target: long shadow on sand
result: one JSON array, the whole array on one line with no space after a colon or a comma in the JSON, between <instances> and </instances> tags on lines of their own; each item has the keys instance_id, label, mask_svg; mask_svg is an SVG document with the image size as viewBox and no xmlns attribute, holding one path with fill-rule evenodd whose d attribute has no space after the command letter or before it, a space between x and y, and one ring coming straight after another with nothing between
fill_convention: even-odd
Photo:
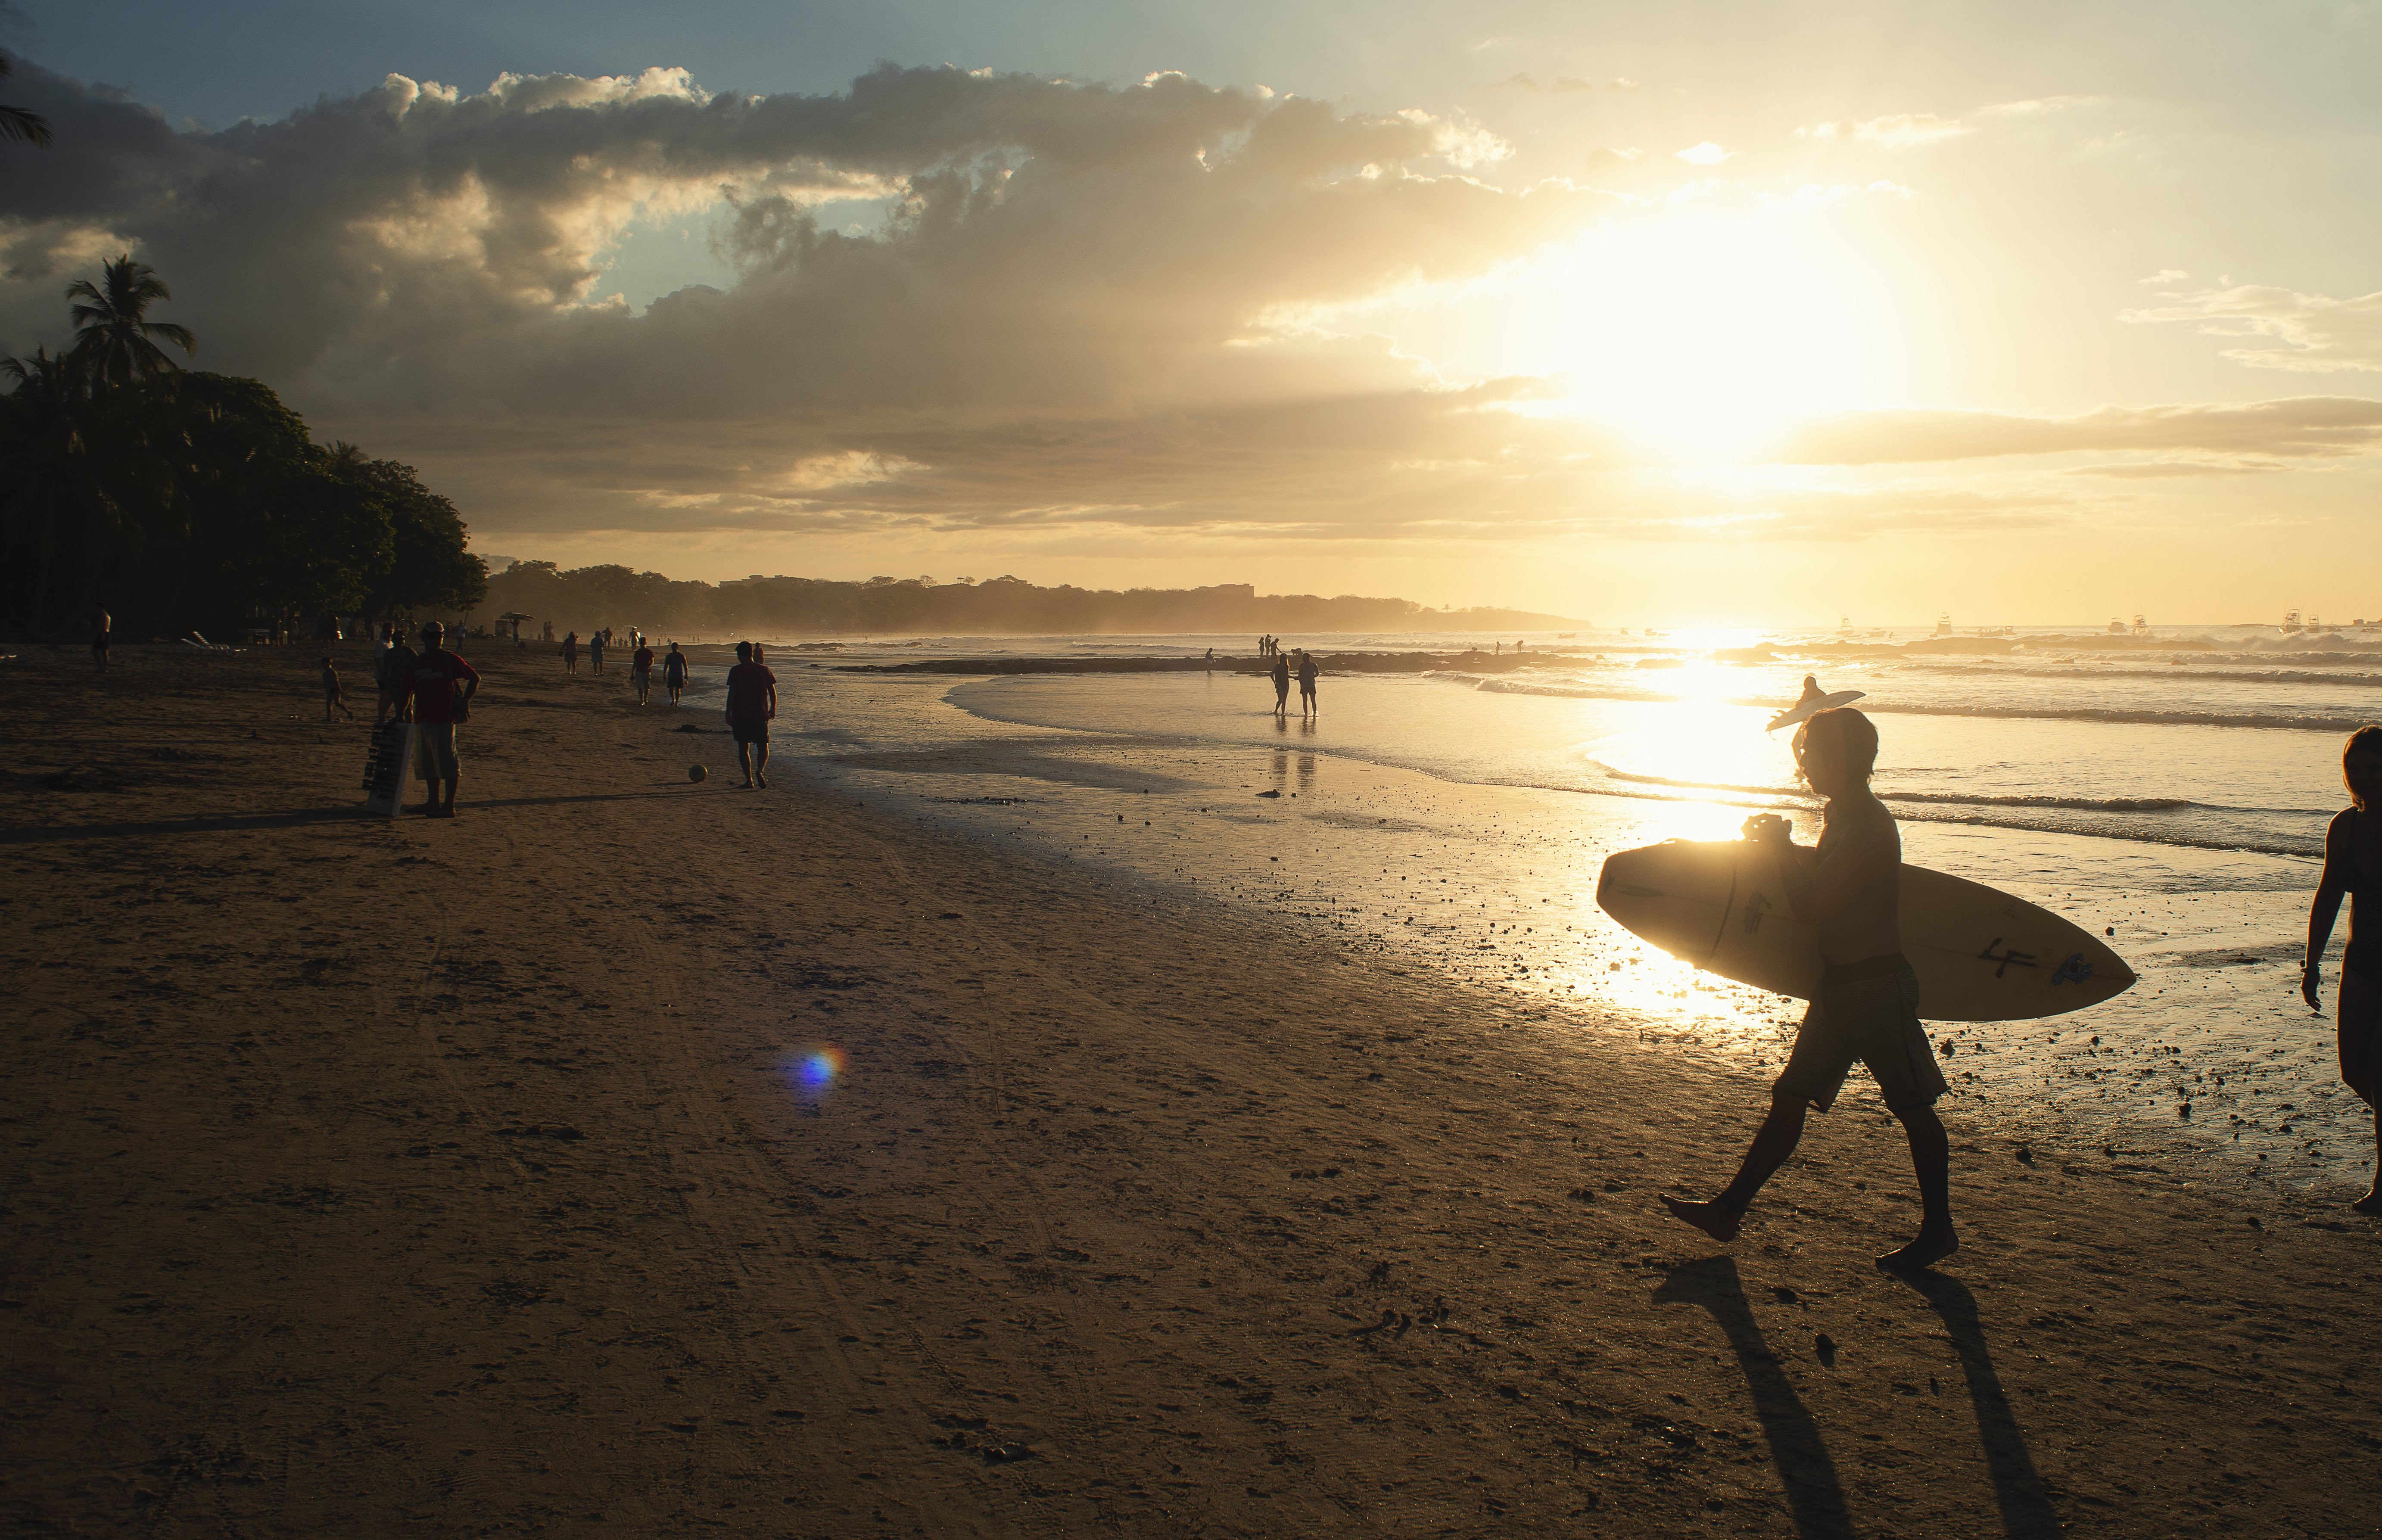
<instances>
[{"instance_id":1,"label":"long shadow on sand","mask_svg":"<svg viewBox=\"0 0 2382 1540\"><path fill-rule=\"evenodd\" d=\"M1968 1289L1955 1278L1931 1271L1897 1277L1923 1296L1946 1325L1958 1356L1976 1416L2005 1534L2025 1540L2059 1535L2063 1530L1996 1375L1977 1302Z\"/></svg>"},{"instance_id":2,"label":"long shadow on sand","mask_svg":"<svg viewBox=\"0 0 2382 1540\"><path fill-rule=\"evenodd\" d=\"M322 824L365 821L387 822L384 815L369 814L354 803L335 806L249 814L216 815L138 823L40 825L0 830L0 846L157 836L289 828ZM675 789L620 793L597 793L463 801L460 810L466 816L476 810L654 799L686 794Z\"/></svg>"},{"instance_id":3,"label":"long shadow on sand","mask_svg":"<svg viewBox=\"0 0 2382 1540\"><path fill-rule=\"evenodd\" d=\"M1712 1313L1735 1351L1787 1499L1798 1534L1807 1540L1836 1540L1853 1534L1835 1464L1817 1426L1764 1338L1747 1300L1733 1259L1722 1255L1674 1266L1652 1297L1658 1302L1696 1303Z\"/></svg>"}]
</instances>

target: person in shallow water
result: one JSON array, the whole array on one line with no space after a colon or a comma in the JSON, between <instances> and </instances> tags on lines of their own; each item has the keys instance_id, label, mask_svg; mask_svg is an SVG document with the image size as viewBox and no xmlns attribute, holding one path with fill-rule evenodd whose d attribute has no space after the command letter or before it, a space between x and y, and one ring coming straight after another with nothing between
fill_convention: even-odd
<instances>
[{"instance_id":1,"label":"person in shallow water","mask_svg":"<svg viewBox=\"0 0 2382 1540\"><path fill-rule=\"evenodd\" d=\"M2382 816L2369 821L2369 805L2382 791L2382 727L2367 726L2352 733L2343 748L2342 776L2352 806L2335 815L2327 830L2324 868L2311 909L2301 990L2309 1008L2321 1011L2321 959L2345 894L2351 898L2350 928L2336 1002L2338 1049L2342 1081L2375 1111L2377 1148L2377 1173L2367 1192L2352 1205L2360 1213L2382 1217L2382 920L2369 915L2362 927L2359 911L2364 871L2375 871L2377 902L2382 902Z\"/></svg>"},{"instance_id":2,"label":"person in shallow water","mask_svg":"<svg viewBox=\"0 0 2382 1540\"><path fill-rule=\"evenodd\" d=\"M1733 1240L1754 1196L1795 1150L1809 1109L1829 1110L1856 1058L1868 1065L1908 1139L1924 1209L1918 1237L1876 1263L1889 1269L1922 1269L1955 1253L1958 1242L1948 1206L1948 1138L1933 1105L1947 1087L1917 1015L1916 974L1900 952L1897 913L1901 847L1893 816L1869 789L1878 740L1874 726L1860 712L1841 708L1817 714L1796 734L1795 752L1802 777L1824 800L1823 833L1815 849L1795 846L1787 821L1769 813L1747 820L1745 836L1776 847L1785 895L1797 916L1817 925L1824 973L1772 1094L1772 1105L1737 1176L1716 1197L1702 1203L1663 1197L1671 1215L1721 1241Z\"/></svg>"},{"instance_id":3,"label":"person in shallow water","mask_svg":"<svg viewBox=\"0 0 2382 1540\"><path fill-rule=\"evenodd\" d=\"M1274 654L1271 676L1276 700L1276 715L1285 715L1291 674L1288 656L1278 651Z\"/></svg>"}]
</instances>

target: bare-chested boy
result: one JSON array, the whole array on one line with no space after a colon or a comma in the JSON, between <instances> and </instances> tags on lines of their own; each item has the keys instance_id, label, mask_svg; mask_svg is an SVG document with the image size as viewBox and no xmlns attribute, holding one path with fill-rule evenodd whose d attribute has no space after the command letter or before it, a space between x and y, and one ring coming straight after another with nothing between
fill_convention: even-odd
<instances>
[{"instance_id":1,"label":"bare-chested boy","mask_svg":"<svg viewBox=\"0 0 2382 1540\"><path fill-rule=\"evenodd\" d=\"M1795 751L1804 780L1824 800L1823 830L1816 849L1795 846L1787 821L1766 813L1747 821L1746 836L1778 847L1785 893L1797 916L1817 925L1824 974L1773 1092L1772 1106L1734 1180L1707 1203L1663 1197L1672 1215L1721 1241L1733 1240L1754 1196L1796 1149L1809 1107L1828 1111L1855 1059L1867 1063L1907 1135L1924 1211L1918 1237L1876 1263L1891 1269L1922 1269L1953 1253L1958 1246L1948 1207L1948 1139L1933 1104L1946 1087L1917 1014L1918 981L1900 950L1897 911L1900 846L1895 820L1868 787L1879 742L1874 727L1861 712L1842 708L1816 714L1797 735Z\"/></svg>"}]
</instances>

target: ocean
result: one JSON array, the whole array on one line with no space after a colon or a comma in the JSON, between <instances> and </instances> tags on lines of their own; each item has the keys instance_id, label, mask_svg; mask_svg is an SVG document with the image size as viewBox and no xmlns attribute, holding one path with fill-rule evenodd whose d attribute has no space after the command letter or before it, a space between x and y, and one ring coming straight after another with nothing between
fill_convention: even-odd
<instances>
[{"instance_id":1,"label":"ocean","mask_svg":"<svg viewBox=\"0 0 2382 1540\"><path fill-rule=\"evenodd\" d=\"M2011 1152L2054 1136L2108 1162L2165 1163L2191 1179L2364 1185L2374 1143L2370 1115L2338 1082L2331 1023L2298 1000L2296 968L2326 822L2340 805L2339 740L2373 716L2382 642L2306 643L2248 628L2175 628L2135 639L2028 637L2019 652L1976 655L1789 634L1529 636L1523 663L1325 675L1315 719L1276 718L1269 682L1246 673L949 675L844 671L856 666L962 657L1246 656L1247 637L911 639L818 651L770 650L782 697L774 749L780 766L861 800L1030 859L1088 868L1116 889L1120 946L1160 946L1166 902L1229 904L1276 920L1291 945L1320 939L1379 965L1518 993L1551 1032L1611 1034L1747 1081L1749 1122L1791 1038L1800 1004L1711 977L1645 947L1595 908L1596 873L1611 851L1670 837L1727 838L1751 812L1779 811L1815 838L1817 805L1795 785L1787 736L1762 727L1814 672L1828 691L1859 690L1882 735L1876 788L1903 822L1907 860L2002 887L2104 932L2142 977L2129 993L2079 1015L2020 1023L1931 1024L1956 1090L1946 1116L1974 1150ZM1322 654L1509 647L1516 639L1366 635L1291 639ZM1883 1116L1860 1075L1838 1115ZM705 666L688 702L717 710L717 666Z\"/></svg>"}]
</instances>

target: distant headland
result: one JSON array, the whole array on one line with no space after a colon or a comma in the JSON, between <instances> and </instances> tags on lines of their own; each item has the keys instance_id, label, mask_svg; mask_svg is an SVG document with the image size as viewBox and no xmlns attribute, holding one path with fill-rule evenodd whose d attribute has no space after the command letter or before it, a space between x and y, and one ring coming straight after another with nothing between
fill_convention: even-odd
<instances>
[{"instance_id":1,"label":"distant headland","mask_svg":"<svg viewBox=\"0 0 2382 1540\"><path fill-rule=\"evenodd\" d=\"M1503 607L1436 610L1406 598L1259 593L1250 583L1182 589L1090 590L1069 585L1044 587L1009 575L984 581L875 578L853 582L775 575L706 584L613 565L562 569L549 561L517 561L488 578L487 605L582 631L603 627L787 635L1061 635L1206 633L1492 632L1587 629L1585 620Z\"/></svg>"}]
</instances>

